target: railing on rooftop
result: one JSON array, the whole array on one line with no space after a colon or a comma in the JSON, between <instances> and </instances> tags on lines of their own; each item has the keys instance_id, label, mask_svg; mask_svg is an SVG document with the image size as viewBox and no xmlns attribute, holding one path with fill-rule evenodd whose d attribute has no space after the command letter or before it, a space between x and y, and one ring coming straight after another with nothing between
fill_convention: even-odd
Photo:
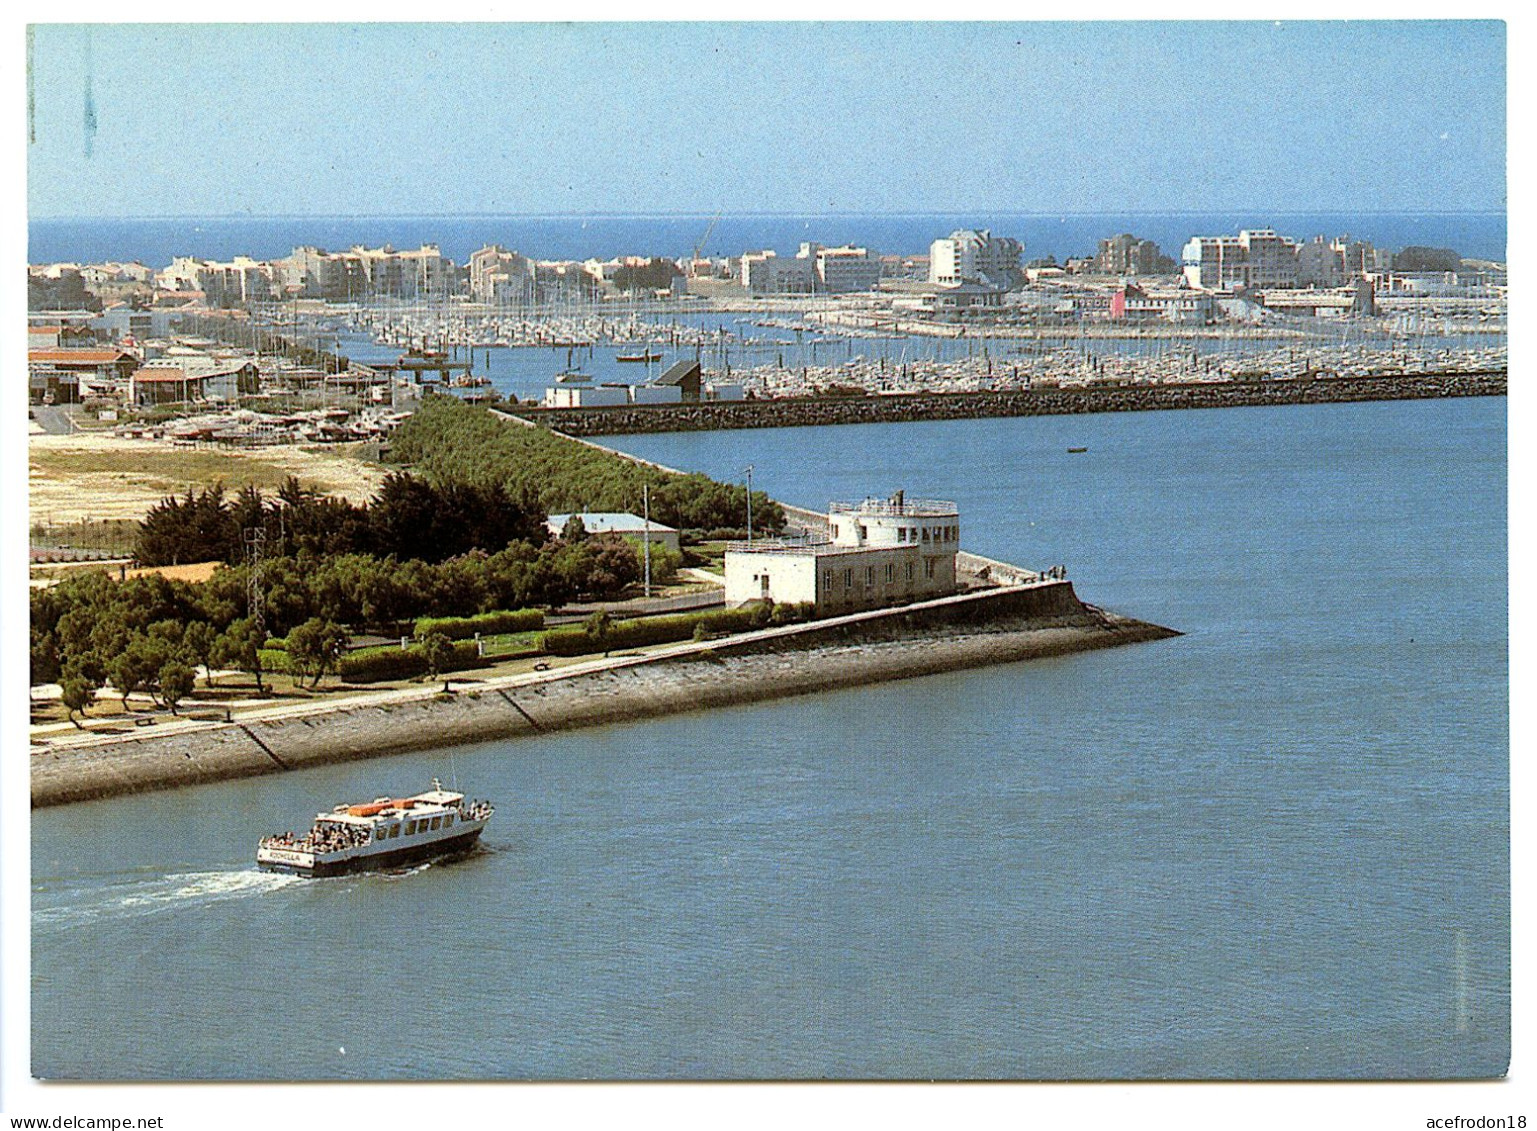
<instances>
[{"instance_id":1,"label":"railing on rooftop","mask_svg":"<svg viewBox=\"0 0 1537 1131\"><path fill-rule=\"evenodd\" d=\"M736 552L788 552L811 553L821 552L833 547L831 540L824 535L811 534L803 537L788 537L755 539L750 543L743 541L734 541L726 543L726 550Z\"/></svg>"},{"instance_id":2,"label":"railing on rooftop","mask_svg":"<svg viewBox=\"0 0 1537 1131\"><path fill-rule=\"evenodd\" d=\"M876 516L904 516L933 517L954 516L958 514L957 504L949 501L918 499L885 500L870 498L858 503L830 502L828 509L829 514L860 514Z\"/></svg>"}]
</instances>

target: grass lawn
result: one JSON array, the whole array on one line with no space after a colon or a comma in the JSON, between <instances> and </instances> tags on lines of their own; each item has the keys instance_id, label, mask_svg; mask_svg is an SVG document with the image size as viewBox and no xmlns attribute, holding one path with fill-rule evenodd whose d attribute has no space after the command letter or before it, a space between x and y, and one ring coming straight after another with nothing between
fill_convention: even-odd
<instances>
[{"instance_id":1,"label":"grass lawn","mask_svg":"<svg viewBox=\"0 0 1537 1131\"><path fill-rule=\"evenodd\" d=\"M269 492L278 488L292 472L279 464L248 454L236 459L225 453L202 449L146 448L130 455L117 451L33 448L29 453L29 464L43 475L61 479L84 474L118 474L150 488L172 494L183 494L189 484L212 484L222 480L231 494L250 484Z\"/></svg>"}]
</instances>

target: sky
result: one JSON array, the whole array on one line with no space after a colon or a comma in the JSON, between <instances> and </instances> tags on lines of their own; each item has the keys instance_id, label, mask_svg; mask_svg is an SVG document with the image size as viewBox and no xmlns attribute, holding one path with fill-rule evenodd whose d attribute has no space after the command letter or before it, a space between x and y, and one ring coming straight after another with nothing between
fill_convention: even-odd
<instances>
[{"instance_id":1,"label":"sky","mask_svg":"<svg viewBox=\"0 0 1537 1131\"><path fill-rule=\"evenodd\" d=\"M31 216L610 214L1217 211L1476 211L1505 209L1505 25L1498 21L1252 22L1115 23L34 24L26 193Z\"/></svg>"}]
</instances>

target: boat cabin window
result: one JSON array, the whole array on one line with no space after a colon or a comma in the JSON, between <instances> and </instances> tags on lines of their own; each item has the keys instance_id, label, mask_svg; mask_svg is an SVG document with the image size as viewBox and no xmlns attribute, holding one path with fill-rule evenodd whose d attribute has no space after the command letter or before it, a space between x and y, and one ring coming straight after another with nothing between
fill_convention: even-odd
<instances>
[{"instance_id":1,"label":"boat cabin window","mask_svg":"<svg viewBox=\"0 0 1537 1131\"><path fill-rule=\"evenodd\" d=\"M413 835L416 831L417 822L413 821L406 821L405 835Z\"/></svg>"},{"instance_id":2,"label":"boat cabin window","mask_svg":"<svg viewBox=\"0 0 1537 1131\"><path fill-rule=\"evenodd\" d=\"M433 830L437 830L441 827L442 821L442 817L432 817L430 827Z\"/></svg>"},{"instance_id":3,"label":"boat cabin window","mask_svg":"<svg viewBox=\"0 0 1537 1131\"><path fill-rule=\"evenodd\" d=\"M444 827L451 827L454 822L454 818L453 814L447 814L444 819Z\"/></svg>"}]
</instances>

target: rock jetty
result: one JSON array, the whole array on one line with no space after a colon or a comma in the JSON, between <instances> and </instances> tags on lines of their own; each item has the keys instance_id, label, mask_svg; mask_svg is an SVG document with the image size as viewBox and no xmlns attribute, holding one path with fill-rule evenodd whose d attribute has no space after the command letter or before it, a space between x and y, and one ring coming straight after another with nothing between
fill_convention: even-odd
<instances>
[{"instance_id":1,"label":"rock jetty","mask_svg":"<svg viewBox=\"0 0 1537 1131\"><path fill-rule=\"evenodd\" d=\"M683 431L876 423L1111 412L1357 402L1363 401L1506 395L1507 370L1469 372L1418 373L1297 380L1201 382L919 394L771 399L687 404L622 406L584 409L513 409L520 418L578 437Z\"/></svg>"}]
</instances>

